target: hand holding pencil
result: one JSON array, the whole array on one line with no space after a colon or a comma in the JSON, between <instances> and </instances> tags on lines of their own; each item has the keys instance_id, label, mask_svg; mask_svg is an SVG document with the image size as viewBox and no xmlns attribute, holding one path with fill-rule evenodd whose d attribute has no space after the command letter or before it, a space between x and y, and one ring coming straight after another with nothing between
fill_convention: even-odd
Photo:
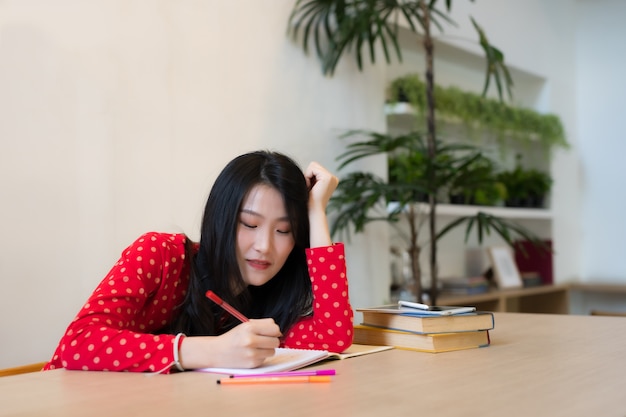
<instances>
[{"instance_id":1,"label":"hand holding pencil","mask_svg":"<svg viewBox=\"0 0 626 417\"><path fill-rule=\"evenodd\" d=\"M205 368L215 366L233 368L254 368L260 365L268 358L274 355L274 349L280 346L281 330L272 318L250 320L212 293L210 298L230 314L238 318L242 323L224 334L217 336L197 336L185 338L180 350L181 364L187 369Z\"/></svg>"},{"instance_id":2,"label":"hand holding pencil","mask_svg":"<svg viewBox=\"0 0 626 417\"><path fill-rule=\"evenodd\" d=\"M238 385L261 384L304 383L312 383L331 382L331 375L335 374L335 370L320 370L318 371L294 371L270 374L266 375L251 375L245 376L224 378L216 381L219 385ZM240 327L247 325L249 326L250 320L222 299L212 291L208 289L206 296L230 314L237 318L243 323Z\"/></svg>"}]
</instances>

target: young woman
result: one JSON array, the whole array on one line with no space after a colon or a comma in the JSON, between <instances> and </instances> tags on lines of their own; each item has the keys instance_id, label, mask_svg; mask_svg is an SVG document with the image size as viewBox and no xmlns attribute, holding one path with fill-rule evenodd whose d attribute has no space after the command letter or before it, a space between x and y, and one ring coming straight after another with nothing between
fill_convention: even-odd
<instances>
[{"instance_id":1,"label":"young woman","mask_svg":"<svg viewBox=\"0 0 626 417\"><path fill-rule=\"evenodd\" d=\"M164 372L205 367L234 367L249 368L258 366L280 346L306 349L345 350L352 342L352 309L349 302L343 244L331 243L325 209L339 180L318 164L311 162L304 174L292 160L279 153L260 151L238 156L227 165L217 178L206 203L199 243L191 242L184 234L147 233L130 245L96 289L67 329L45 370L58 368L111 371ZM242 323L206 297L207 290L211 290L251 320Z\"/></svg>"}]
</instances>

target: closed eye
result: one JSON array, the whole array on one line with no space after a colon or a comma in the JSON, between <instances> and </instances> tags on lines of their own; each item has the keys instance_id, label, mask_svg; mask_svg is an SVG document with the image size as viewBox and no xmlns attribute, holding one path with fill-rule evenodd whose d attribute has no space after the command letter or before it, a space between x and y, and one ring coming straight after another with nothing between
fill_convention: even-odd
<instances>
[{"instance_id":1,"label":"closed eye","mask_svg":"<svg viewBox=\"0 0 626 417\"><path fill-rule=\"evenodd\" d=\"M240 222L244 227L248 228L253 229L257 227L256 225L249 224L243 221L240 221Z\"/></svg>"}]
</instances>

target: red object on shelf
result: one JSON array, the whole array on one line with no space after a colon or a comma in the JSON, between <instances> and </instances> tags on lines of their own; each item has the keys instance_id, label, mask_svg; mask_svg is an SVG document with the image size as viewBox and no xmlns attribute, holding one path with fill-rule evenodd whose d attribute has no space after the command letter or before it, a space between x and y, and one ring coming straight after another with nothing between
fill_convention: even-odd
<instances>
[{"instance_id":1,"label":"red object on shelf","mask_svg":"<svg viewBox=\"0 0 626 417\"><path fill-rule=\"evenodd\" d=\"M531 272L535 272L539 274L544 285L548 285L553 283L553 264L552 241L547 239L543 241L546 247L536 247L531 241L525 240L519 240L514 242L514 251L515 259L518 269L521 274Z\"/></svg>"}]
</instances>

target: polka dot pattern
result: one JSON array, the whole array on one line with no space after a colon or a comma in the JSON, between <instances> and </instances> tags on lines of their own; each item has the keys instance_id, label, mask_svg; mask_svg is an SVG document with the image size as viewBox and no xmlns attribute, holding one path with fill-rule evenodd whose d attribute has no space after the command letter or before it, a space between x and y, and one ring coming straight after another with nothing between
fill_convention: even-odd
<instances>
[{"instance_id":1,"label":"polka dot pattern","mask_svg":"<svg viewBox=\"0 0 626 417\"><path fill-rule=\"evenodd\" d=\"M63 368L82 370L153 372L160 370L173 362L173 335L158 334L163 327L171 322L173 309L183 301L188 284L189 274L184 261L184 235L151 232L140 237L123 252L121 257L94 291L67 329L50 361L43 369ZM350 346L352 339L353 322L352 311L348 298L348 289L343 243L332 246L308 249L307 258L314 296L313 315L296 323L286 336L284 346L313 349L324 349L341 352Z\"/></svg>"},{"instance_id":2,"label":"polka dot pattern","mask_svg":"<svg viewBox=\"0 0 626 417\"><path fill-rule=\"evenodd\" d=\"M68 328L51 360L44 369L66 368L71 369L121 371L157 371L173 361L172 345L174 336L154 334L171 321L174 307L183 301L188 282L188 272L184 264L184 234L164 234L151 232L143 235L127 248L111 270L98 286Z\"/></svg>"},{"instance_id":3,"label":"polka dot pattern","mask_svg":"<svg viewBox=\"0 0 626 417\"><path fill-rule=\"evenodd\" d=\"M344 244L338 243L332 246L307 249L308 266L313 290L313 315L302 320L292 327L287 333L283 346L304 349L318 349L341 352L352 345L353 331L353 311L348 299L348 285L344 249Z\"/></svg>"}]
</instances>

